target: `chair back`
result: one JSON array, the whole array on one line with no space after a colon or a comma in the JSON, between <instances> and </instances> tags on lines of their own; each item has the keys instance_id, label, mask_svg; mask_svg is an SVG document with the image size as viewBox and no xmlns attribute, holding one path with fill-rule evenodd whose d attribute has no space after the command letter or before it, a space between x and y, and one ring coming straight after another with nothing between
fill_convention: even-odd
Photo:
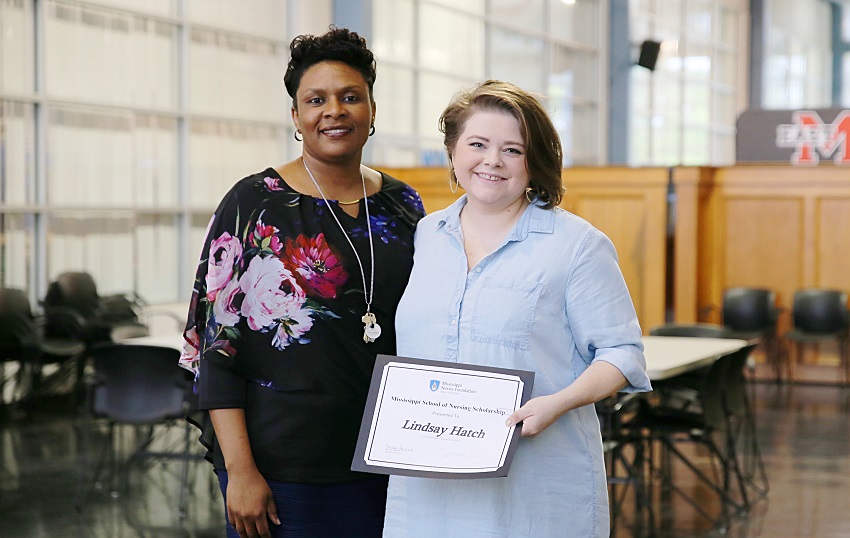
<instances>
[{"instance_id":1,"label":"chair back","mask_svg":"<svg viewBox=\"0 0 850 538\"><path fill-rule=\"evenodd\" d=\"M847 293L839 290L816 288L809 288L795 292L793 300L793 321L794 329L807 333L824 335L846 331L849 323L847 306L848 300Z\"/></svg>"},{"instance_id":2,"label":"chair back","mask_svg":"<svg viewBox=\"0 0 850 538\"><path fill-rule=\"evenodd\" d=\"M725 386L728 375L729 362L723 359L729 355L717 359L705 373L702 385L698 390L699 394L699 399L702 405L702 412L706 428L713 432L723 432L727 430L726 414L724 405L725 397Z\"/></svg>"},{"instance_id":3,"label":"chair back","mask_svg":"<svg viewBox=\"0 0 850 538\"><path fill-rule=\"evenodd\" d=\"M115 422L129 424L149 424L184 417L187 411L188 396L191 389L191 374L178 366L179 352L176 348L141 345L103 344L92 347L88 355L92 358L95 374L95 383L91 393L91 410L94 415L107 418Z\"/></svg>"},{"instance_id":4,"label":"chair back","mask_svg":"<svg viewBox=\"0 0 850 538\"><path fill-rule=\"evenodd\" d=\"M13 361L21 361L31 359L37 355L38 345L38 335L37 328L34 322L28 298L24 290L13 288L0 288L0 362Z\"/></svg>"},{"instance_id":5,"label":"chair back","mask_svg":"<svg viewBox=\"0 0 850 538\"><path fill-rule=\"evenodd\" d=\"M722 326L708 323L672 323L654 327L650 331L650 335L655 336L697 337L712 338L731 338L730 331Z\"/></svg>"},{"instance_id":6,"label":"chair back","mask_svg":"<svg viewBox=\"0 0 850 538\"><path fill-rule=\"evenodd\" d=\"M16 288L0 288L0 312L8 314L17 314L32 318L31 307L26 293L24 290Z\"/></svg>"},{"instance_id":7,"label":"chair back","mask_svg":"<svg viewBox=\"0 0 850 538\"><path fill-rule=\"evenodd\" d=\"M87 320L95 316L99 305L99 298L96 285L92 275L86 272L63 272L49 285L45 298L45 306L51 307L56 306L69 308L74 310Z\"/></svg>"},{"instance_id":8,"label":"chair back","mask_svg":"<svg viewBox=\"0 0 850 538\"><path fill-rule=\"evenodd\" d=\"M723 406L727 414L734 415L738 415L744 412L747 406L746 385L745 371L747 367L747 362L753 350L759 344L755 343L752 343L717 360L726 362L725 369L725 373Z\"/></svg>"},{"instance_id":9,"label":"chair back","mask_svg":"<svg viewBox=\"0 0 850 538\"><path fill-rule=\"evenodd\" d=\"M729 329L738 332L771 333L775 331L778 314L778 310L776 306L776 295L773 290L762 288L736 287L728 289L724 292L722 304L722 315L723 325Z\"/></svg>"}]
</instances>

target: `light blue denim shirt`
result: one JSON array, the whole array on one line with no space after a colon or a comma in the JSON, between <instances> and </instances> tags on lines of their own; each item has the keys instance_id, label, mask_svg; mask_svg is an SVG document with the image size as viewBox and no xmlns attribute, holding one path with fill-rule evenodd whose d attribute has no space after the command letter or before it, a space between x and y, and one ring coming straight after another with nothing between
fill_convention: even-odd
<instances>
[{"instance_id":1,"label":"light blue denim shirt","mask_svg":"<svg viewBox=\"0 0 850 538\"><path fill-rule=\"evenodd\" d=\"M546 210L530 204L502 245L468 272L459 214L466 202L465 196L452 205L421 220L416 230L414 268L396 315L397 355L535 371L532 398L555 393L569 385L594 361L605 361L620 369L630 384L624 391L651 391L645 368L641 330L610 239L586 221L561 209ZM607 537L609 533L608 501L600 429L593 404L570 411L538 436L521 439L508 478L453 480L391 477L384 536L544 537L548 536Z\"/></svg>"}]
</instances>

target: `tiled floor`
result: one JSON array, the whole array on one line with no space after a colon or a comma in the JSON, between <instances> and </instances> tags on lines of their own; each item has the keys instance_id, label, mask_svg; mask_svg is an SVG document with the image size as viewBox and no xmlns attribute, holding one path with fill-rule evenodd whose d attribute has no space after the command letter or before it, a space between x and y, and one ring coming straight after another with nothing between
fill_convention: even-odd
<instances>
[{"instance_id":1,"label":"tiled floor","mask_svg":"<svg viewBox=\"0 0 850 538\"><path fill-rule=\"evenodd\" d=\"M0 424L0 537L54 537L81 536L110 538L133 537L203 537L222 536L223 508L207 462L193 462L190 467L191 493L186 518L180 518L177 510L181 463L156 464L144 470L135 466L130 474L130 488L114 498L107 487L92 492L81 514L74 507L80 496L81 462L87 446L103 439L103 434L85 435L86 428L68 399L59 398L43 402L26 415L5 413ZM755 384L758 435L770 479L770 495L756 503L748 517L736 520L725 536L707 529L706 524L692 509L678 504L658 508L667 524L657 534L662 537L801 538L850 538L850 389L832 386ZM183 434L179 425L163 443L178 448ZM615 537L626 538L634 534L621 526ZM714 500L696 489L708 507ZM127 431L123 438L129 442L133 436Z\"/></svg>"},{"instance_id":2,"label":"tiled floor","mask_svg":"<svg viewBox=\"0 0 850 538\"><path fill-rule=\"evenodd\" d=\"M149 537L223 537L223 510L220 493L208 462L196 458L189 464L188 489L185 517L179 514L179 495L183 463L178 460L141 461L128 467L126 487L109 479L109 463L105 468L100 482L84 498L85 484L99 457L98 449L106 438L105 429L82 418L69 398L58 397L42 403L26 414L7 412L0 426L0 537L73 537L82 536L98 538ZM152 449L180 452L184 446L185 422L156 432ZM124 428L116 445L121 452L128 453L145 434ZM198 455L196 436L193 430L191 447ZM85 501L80 511L76 506L83 497Z\"/></svg>"},{"instance_id":3,"label":"tiled floor","mask_svg":"<svg viewBox=\"0 0 850 538\"><path fill-rule=\"evenodd\" d=\"M726 534L710 529L711 525L692 508L671 494L669 504L662 506L656 504L656 515L662 523L654 536L662 538L684 537L719 538L850 538L850 388L831 385L797 384L791 385L759 382L753 386L758 441L769 478L768 495L756 501L747 516L734 518ZM705 487L697 483L685 468L679 464L673 469L676 480L697 499L710 514L719 514L719 501ZM631 528L620 528L614 537L629 538L636 535ZM630 519L633 514L627 513L624 519ZM698 457L702 452L690 452Z\"/></svg>"}]
</instances>

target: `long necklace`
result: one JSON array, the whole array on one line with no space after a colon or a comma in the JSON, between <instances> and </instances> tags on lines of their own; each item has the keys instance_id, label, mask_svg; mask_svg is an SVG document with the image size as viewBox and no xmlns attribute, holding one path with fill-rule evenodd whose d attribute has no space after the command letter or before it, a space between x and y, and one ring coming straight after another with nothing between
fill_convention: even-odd
<instances>
[{"instance_id":1,"label":"long necklace","mask_svg":"<svg viewBox=\"0 0 850 538\"><path fill-rule=\"evenodd\" d=\"M364 291L364 297L366 304L366 311L361 320L364 324L364 342L371 343L381 335L381 327L377 323L375 314L371 312L374 289L374 268L375 264L374 249L371 226L365 182L365 178L361 169L361 179L363 191L370 250L371 272L369 289L366 286L365 269L351 239L333 210L322 190L306 163L302 158L303 165L314 185L324 201L334 219L343 233L354 253L360 270Z\"/></svg>"}]
</instances>

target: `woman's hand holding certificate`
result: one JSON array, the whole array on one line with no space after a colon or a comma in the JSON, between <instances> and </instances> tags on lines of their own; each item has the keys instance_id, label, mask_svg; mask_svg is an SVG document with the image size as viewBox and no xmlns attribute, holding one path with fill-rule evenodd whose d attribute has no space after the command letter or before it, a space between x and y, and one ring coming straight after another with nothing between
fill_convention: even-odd
<instances>
[{"instance_id":1,"label":"woman's hand holding certificate","mask_svg":"<svg viewBox=\"0 0 850 538\"><path fill-rule=\"evenodd\" d=\"M518 434L515 428L506 426L505 420L529 398L534 374L528 372L379 355L374 371L370 393L352 466L353 470L417 476L446 477L463 477L506 476Z\"/></svg>"}]
</instances>

